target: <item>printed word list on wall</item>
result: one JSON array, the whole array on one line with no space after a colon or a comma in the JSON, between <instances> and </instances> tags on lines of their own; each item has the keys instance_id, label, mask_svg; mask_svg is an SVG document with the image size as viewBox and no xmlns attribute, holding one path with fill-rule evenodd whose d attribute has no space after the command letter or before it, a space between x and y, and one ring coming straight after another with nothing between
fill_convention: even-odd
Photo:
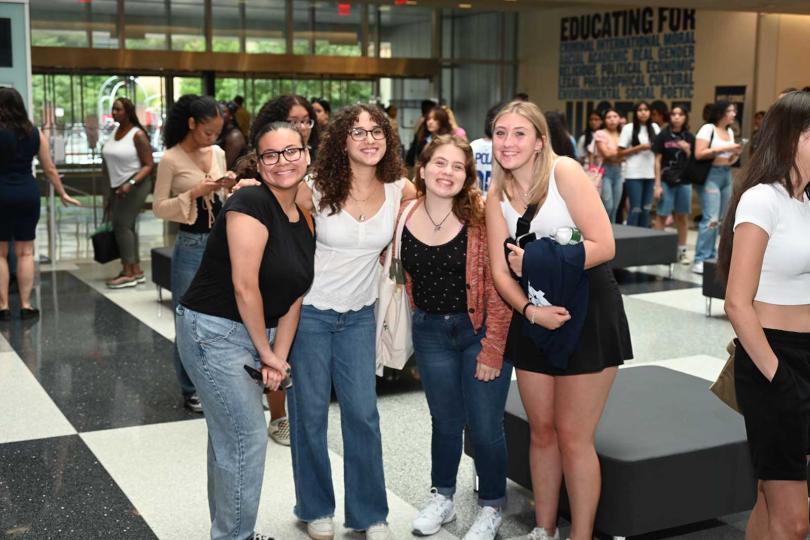
<instances>
[{"instance_id":1,"label":"printed word list on wall","mask_svg":"<svg viewBox=\"0 0 810 540\"><path fill-rule=\"evenodd\" d=\"M695 52L695 9L645 7L640 8L567 17L561 19L559 77L559 100L690 100L693 96L694 86L693 79Z\"/></svg>"}]
</instances>

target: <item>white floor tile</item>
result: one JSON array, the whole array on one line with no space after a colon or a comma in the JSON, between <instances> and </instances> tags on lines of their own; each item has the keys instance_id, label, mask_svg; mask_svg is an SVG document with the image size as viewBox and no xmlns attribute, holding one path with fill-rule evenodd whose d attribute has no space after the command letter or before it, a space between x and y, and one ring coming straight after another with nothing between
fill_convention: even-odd
<instances>
[{"instance_id":1,"label":"white floor tile","mask_svg":"<svg viewBox=\"0 0 810 540\"><path fill-rule=\"evenodd\" d=\"M0 443L4 443L77 434L76 431L15 352L2 352L0 356L0 412Z\"/></svg>"},{"instance_id":2,"label":"white floor tile","mask_svg":"<svg viewBox=\"0 0 810 540\"><path fill-rule=\"evenodd\" d=\"M190 421L85 433L81 437L130 499L159 538L163 540L195 538L204 538L208 535L209 520L206 493L206 428L204 420ZM295 500L289 449L269 441L263 489L256 530L279 539L292 540L308 538L303 527L293 516L292 509ZM398 538L410 538L410 523L417 510L390 491L388 495L390 525ZM341 456L330 451L337 504L336 526L338 539L360 540L364 535L343 529L343 465ZM457 539L454 535L443 530L432 538L443 540Z\"/></svg>"},{"instance_id":3,"label":"white floor tile","mask_svg":"<svg viewBox=\"0 0 810 540\"><path fill-rule=\"evenodd\" d=\"M704 297L700 288L690 288L677 290L658 292L637 294L633 295L634 299L642 300L662 305L705 315L706 305L706 298ZM715 318L725 318L724 307L724 301L721 299L712 299L711 308L711 316Z\"/></svg>"}]
</instances>

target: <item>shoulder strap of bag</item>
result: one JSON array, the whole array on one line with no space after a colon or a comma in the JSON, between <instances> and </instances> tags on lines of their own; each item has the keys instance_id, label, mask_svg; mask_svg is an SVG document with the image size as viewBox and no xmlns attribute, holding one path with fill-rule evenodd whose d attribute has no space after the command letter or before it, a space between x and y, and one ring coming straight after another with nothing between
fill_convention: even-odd
<instances>
[{"instance_id":1,"label":"shoulder strap of bag","mask_svg":"<svg viewBox=\"0 0 810 540\"><path fill-rule=\"evenodd\" d=\"M315 225L310 211L306 209L299 207L299 211L307 223L309 229L314 238L315 235Z\"/></svg>"},{"instance_id":2,"label":"shoulder strap of bag","mask_svg":"<svg viewBox=\"0 0 810 540\"><path fill-rule=\"evenodd\" d=\"M530 229L531 222L535 214L537 208L537 204L529 204L527 208L523 215L518 219L516 228L516 232L515 237L516 239L528 233Z\"/></svg>"},{"instance_id":3,"label":"shoulder strap of bag","mask_svg":"<svg viewBox=\"0 0 810 540\"><path fill-rule=\"evenodd\" d=\"M402 212L399 220L397 224L396 232L393 241L392 250L396 259L400 259L401 247L401 239L405 224L416 207L418 199L415 199L409 203Z\"/></svg>"}]
</instances>

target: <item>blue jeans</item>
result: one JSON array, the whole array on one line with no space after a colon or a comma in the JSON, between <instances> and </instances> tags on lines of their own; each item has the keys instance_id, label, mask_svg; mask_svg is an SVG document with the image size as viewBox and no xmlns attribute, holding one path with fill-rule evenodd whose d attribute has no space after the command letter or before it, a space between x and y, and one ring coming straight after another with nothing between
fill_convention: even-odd
<instances>
[{"instance_id":1,"label":"blue jeans","mask_svg":"<svg viewBox=\"0 0 810 540\"><path fill-rule=\"evenodd\" d=\"M732 181L731 170L729 166L712 166L706 180L705 184L695 186L698 192L702 216L698 229L698 235L696 243L696 252L694 260L696 263L715 258L717 254L716 247L720 223L724 217L732 191Z\"/></svg>"},{"instance_id":2,"label":"blue jeans","mask_svg":"<svg viewBox=\"0 0 810 540\"><path fill-rule=\"evenodd\" d=\"M657 215L665 217L673 213L680 214L691 214L692 188L691 184L680 184L672 186L662 181L662 196L657 207Z\"/></svg>"},{"instance_id":3,"label":"blue jeans","mask_svg":"<svg viewBox=\"0 0 810 540\"><path fill-rule=\"evenodd\" d=\"M600 195L612 224L615 220L617 210L621 202L622 188L623 182L621 164L603 164L605 171L603 177Z\"/></svg>"},{"instance_id":4,"label":"blue jeans","mask_svg":"<svg viewBox=\"0 0 810 540\"><path fill-rule=\"evenodd\" d=\"M475 334L468 313L448 314L430 314L417 309L413 316L413 338L416 358L432 419L431 461L431 482L439 493L452 498L456 489L456 478L462 451L462 436L465 424L469 425L472 437L476 470L479 476L479 506L504 507L506 502L506 473L507 451L503 425L505 404L510 385L512 366L505 362L498 378L489 382L478 381L474 376L485 330Z\"/></svg>"},{"instance_id":5,"label":"blue jeans","mask_svg":"<svg viewBox=\"0 0 810 540\"><path fill-rule=\"evenodd\" d=\"M230 320L193 311L181 305L176 309L177 341L185 367L195 385L204 407L208 434L207 462L209 511L211 519L211 538L242 540L252 535L256 521L264 473L267 442L267 427L262 404L262 387L251 379L242 366L246 364L258 369L260 365L258 354L244 325ZM276 329L268 329L266 338L272 343Z\"/></svg>"},{"instance_id":6,"label":"blue jeans","mask_svg":"<svg viewBox=\"0 0 810 540\"><path fill-rule=\"evenodd\" d=\"M189 287L201 263L208 235L191 233L180 230L177 235L173 251L171 269L171 288L173 307L175 311L182 297ZM181 353L175 340L173 360L177 378L184 398L188 398L196 392L195 387L181 361ZM175 317L175 331L177 336L179 331L177 317Z\"/></svg>"},{"instance_id":7,"label":"blue jeans","mask_svg":"<svg viewBox=\"0 0 810 540\"><path fill-rule=\"evenodd\" d=\"M286 393L291 432L291 448L296 497L295 516L306 522L335 515L335 500L327 442L327 423L332 384L335 388L340 410L344 457L345 527L362 531L372 525L387 521L388 507L384 476L376 390L376 370L375 318L373 305L344 313L304 305L290 356L294 386Z\"/></svg>"},{"instance_id":8,"label":"blue jeans","mask_svg":"<svg viewBox=\"0 0 810 540\"><path fill-rule=\"evenodd\" d=\"M655 182L654 178L638 179L628 179L625 180L625 188L627 192L629 200L630 210L627 221L627 225L645 227L650 227L650 214L654 193Z\"/></svg>"}]
</instances>

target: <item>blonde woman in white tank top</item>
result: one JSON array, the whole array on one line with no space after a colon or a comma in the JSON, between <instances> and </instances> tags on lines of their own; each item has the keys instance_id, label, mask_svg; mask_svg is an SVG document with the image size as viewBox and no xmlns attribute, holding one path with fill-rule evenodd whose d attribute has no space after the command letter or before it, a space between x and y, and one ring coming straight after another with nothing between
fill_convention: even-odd
<instances>
[{"instance_id":1,"label":"blonde woman in white tank top","mask_svg":"<svg viewBox=\"0 0 810 540\"><path fill-rule=\"evenodd\" d=\"M119 275L107 282L107 287L116 289L135 286L146 281L140 265L138 239L136 227L137 217L151 189L151 173L153 166L152 150L148 138L137 117L133 103L128 98L117 98L112 105L112 118L119 124L112 137L104 146L102 150L104 171L110 182L110 216L121 257L123 268Z\"/></svg>"},{"instance_id":2,"label":"blonde woman in white tank top","mask_svg":"<svg viewBox=\"0 0 810 540\"><path fill-rule=\"evenodd\" d=\"M561 481L564 475L571 504L572 523L570 537L576 540L591 539L600 490L600 469L594 446L594 435L619 364L629 356L629 335L618 288L606 263L614 257L615 246L611 225L599 195L577 162L569 158L555 156L549 142L547 127L540 109L532 103L515 101L505 106L496 117L493 126L493 181L486 209L489 247L493 278L498 291L514 310L504 358L516 367L518 385L532 434L529 456L536 505L535 509L536 527L525 537L530 540L558 539L557 512ZM588 277L591 298L577 349L563 371L549 368L543 354L536 352L521 334L523 318L549 329L558 329L572 317L563 306L543 307L530 303L522 287L510 274L510 268L521 275L523 250L511 244L509 260L504 256L504 242L515 235L516 221L532 203L539 206L529 229L538 237L549 236L559 227L576 227L582 232L585 254L584 269ZM613 303L606 309L617 314L604 323L594 319L592 309L606 310L605 305ZM590 335L593 331L590 326L616 336L607 343ZM592 355L600 357L596 364L587 358ZM604 347L604 352L586 349Z\"/></svg>"}]
</instances>

